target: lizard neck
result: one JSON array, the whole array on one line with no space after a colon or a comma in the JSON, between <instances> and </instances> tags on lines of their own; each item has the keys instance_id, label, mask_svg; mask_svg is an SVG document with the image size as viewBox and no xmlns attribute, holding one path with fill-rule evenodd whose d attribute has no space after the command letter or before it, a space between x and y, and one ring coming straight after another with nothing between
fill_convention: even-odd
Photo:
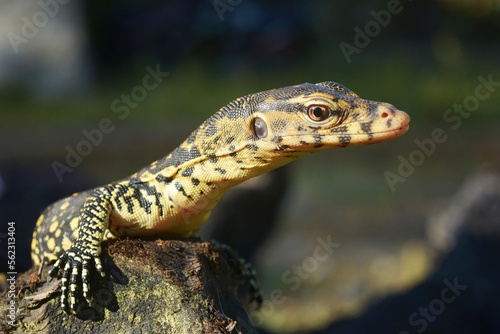
<instances>
[{"instance_id":1,"label":"lizard neck","mask_svg":"<svg viewBox=\"0 0 500 334\"><path fill-rule=\"evenodd\" d=\"M169 219L182 222L165 231L172 235L187 236L193 233L206 222L211 212L224 194L231 188L248 179L257 176L288 162L285 158L282 164L268 163L268 158L257 156L258 160L244 159L239 164L233 155L215 157L207 160L197 161L190 166L189 162L183 164L182 169L174 177L163 180L159 177L155 182L160 182L165 197L168 201L170 208Z\"/></svg>"}]
</instances>

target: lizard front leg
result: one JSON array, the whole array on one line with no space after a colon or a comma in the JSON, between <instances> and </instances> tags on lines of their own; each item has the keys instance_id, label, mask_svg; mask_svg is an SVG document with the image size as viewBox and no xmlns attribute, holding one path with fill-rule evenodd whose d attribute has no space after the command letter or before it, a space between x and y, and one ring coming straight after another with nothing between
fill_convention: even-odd
<instances>
[{"instance_id":1,"label":"lizard front leg","mask_svg":"<svg viewBox=\"0 0 500 334\"><path fill-rule=\"evenodd\" d=\"M64 310L74 314L76 305L76 293L78 286L78 280L81 279L83 295L86 301L90 304L89 283L89 271L90 265L94 262L96 270L104 277L105 276L100 259L101 251L101 242L105 232L109 226L109 216L112 209L111 196L109 191L105 186L92 191L87 198L81 210L79 218L78 237L72 244L70 248L61 255L52 268L49 273L52 276L57 276L62 268L61 306Z\"/></svg>"}]
</instances>

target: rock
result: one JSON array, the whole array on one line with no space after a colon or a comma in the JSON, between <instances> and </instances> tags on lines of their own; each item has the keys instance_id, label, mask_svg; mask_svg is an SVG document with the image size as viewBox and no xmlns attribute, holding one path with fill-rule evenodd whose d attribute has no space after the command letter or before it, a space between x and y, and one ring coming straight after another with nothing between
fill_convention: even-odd
<instances>
[{"instance_id":1,"label":"rock","mask_svg":"<svg viewBox=\"0 0 500 334\"><path fill-rule=\"evenodd\" d=\"M245 310L253 304L245 272L245 267L236 253L226 246L218 246L195 239L181 240L170 240L116 239L103 242L103 266L116 278L104 280L92 269L91 289L94 293L91 306L80 304L76 315L67 315L60 307L60 279L48 278L48 268L44 268L41 281L35 284L37 268L33 268L16 278L16 291L20 298L15 300L19 308L16 318L17 328L10 328L5 322L5 316L0 322L0 329L10 329L14 333L67 333L72 332L133 333L253 333L255 330ZM1 302L0 312L6 315L8 303ZM7 300L6 291L2 299Z\"/></svg>"}]
</instances>

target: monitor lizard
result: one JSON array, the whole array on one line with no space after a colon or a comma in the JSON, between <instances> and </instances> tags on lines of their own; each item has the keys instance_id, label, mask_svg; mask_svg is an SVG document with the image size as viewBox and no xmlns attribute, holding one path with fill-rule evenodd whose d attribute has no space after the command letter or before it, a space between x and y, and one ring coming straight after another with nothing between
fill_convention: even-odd
<instances>
[{"instance_id":1,"label":"monitor lizard","mask_svg":"<svg viewBox=\"0 0 500 334\"><path fill-rule=\"evenodd\" d=\"M216 204L227 190L244 181L314 152L334 148L377 143L397 138L407 131L410 119L408 115L389 104L362 99L352 91L334 82L306 83L247 95L231 102L212 115L179 146L168 155L126 178L70 196L56 202L45 209L37 221L32 241L32 257L36 266L44 259L56 261L50 272L51 276L62 275L61 306L66 312L75 313L78 289L82 291L84 299L90 304L89 271L92 265L104 278L105 274L101 262L101 243L103 239L130 236L190 237L205 223Z\"/></svg>"}]
</instances>

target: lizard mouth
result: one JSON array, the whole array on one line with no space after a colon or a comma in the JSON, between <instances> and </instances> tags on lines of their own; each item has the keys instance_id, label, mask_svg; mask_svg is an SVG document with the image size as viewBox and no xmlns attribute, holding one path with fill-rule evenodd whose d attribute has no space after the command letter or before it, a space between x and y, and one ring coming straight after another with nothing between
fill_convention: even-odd
<instances>
[{"instance_id":1,"label":"lizard mouth","mask_svg":"<svg viewBox=\"0 0 500 334\"><path fill-rule=\"evenodd\" d=\"M397 109L391 105L386 103L380 103L371 120L356 124L351 123L351 129L340 136L340 142L341 146L346 146L372 144L391 140L400 137L408 131L409 127L410 119L409 115L405 112Z\"/></svg>"},{"instance_id":2,"label":"lizard mouth","mask_svg":"<svg viewBox=\"0 0 500 334\"><path fill-rule=\"evenodd\" d=\"M370 141L377 142L398 138L407 132L409 128L410 118L406 112L399 110L388 104L383 103L379 105L377 112L377 116L369 126L365 126L370 129L365 133L361 133L358 135L368 135Z\"/></svg>"}]
</instances>

